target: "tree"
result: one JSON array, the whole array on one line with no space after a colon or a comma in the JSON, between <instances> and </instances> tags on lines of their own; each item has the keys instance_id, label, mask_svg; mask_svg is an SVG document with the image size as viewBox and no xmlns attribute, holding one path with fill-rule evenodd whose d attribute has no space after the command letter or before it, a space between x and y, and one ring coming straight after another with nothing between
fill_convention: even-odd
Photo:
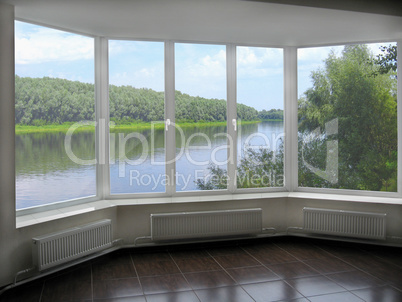
<instances>
[{"instance_id":1,"label":"tree","mask_svg":"<svg viewBox=\"0 0 402 302\"><path fill-rule=\"evenodd\" d=\"M397 70L397 46L395 45L390 45L388 46L381 46L380 48L382 52L381 54L377 55L377 56L373 61L375 65L376 63L379 67L378 73L382 74L386 74L392 71L396 72Z\"/></svg>"},{"instance_id":2,"label":"tree","mask_svg":"<svg viewBox=\"0 0 402 302\"><path fill-rule=\"evenodd\" d=\"M245 156L239 161L237 172L237 188L248 188L271 187L278 187L283 185L283 158L284 156L283 143L281 143L279 148L276 152L266 148L261 148L257 149L249 148L245 150ZM199 190L227 189L227 183L228 175L226 170L212 164L208 167L209 173L207 179L197 179L196 184Z\"/></svg>"},{"instance_id":3,"label":"tree","mask_svg":"<svg viewBox=\"0 0 402 302\"><path fill-rule=\"evenodd\" d=\"M369 190L391 190L390 186L384 184L392 183L396 175L397 130L396 89L395 71L392 66L385 74L380 61L376 61L366 45L347 45L339 58L332 52L325 61L325 68L312 73L313 87L305 92L304 97L299 100L299 128L301 139L299 150L305 151L303 160L299 156L299 185L314 187L324 187ZM338 155L339 159L338 172L339 178L337 183L329 183L319 180L307 170L303 163L308 162L314 166L325 169L326 149L326 143L330 140L337 140L339 151ZM324 132L326 123L336 118L338 124L337 133L329 136ZM313 133L319 133L314 140L308 139Z\"/></svg>"}]
</instances>

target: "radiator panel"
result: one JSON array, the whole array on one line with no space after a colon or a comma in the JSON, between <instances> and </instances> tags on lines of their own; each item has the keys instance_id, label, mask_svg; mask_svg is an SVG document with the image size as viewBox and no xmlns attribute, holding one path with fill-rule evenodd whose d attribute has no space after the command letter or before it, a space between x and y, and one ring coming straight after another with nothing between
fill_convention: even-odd
<instances>
[{"instance_id":1,"label":"radiator panel","mask_svg":"<svg viewBox=\"0 0 402 302\"><path fill-rule=\"evenodd\" d=\"M33 261L35 266L41 271L97 252L103 250L112 246L112 227L111 220L107 219L86 225L73 228L59 232L33 238Z\"/></svg>"},{"instance_id":2,"label":"radiator panel","mask_svg":"<svg viewBox=\"0 0 402 302\"><path fill-rule=\"evenodd\" d=\"M353 211L332 210L328 209L308 208L303 208L304 220L304 230L312 233L316 233L341 236L371 239L375 239L386 240L386 214L380 213L357 212Z\"/></svg>"},{"instance_id":3,"label":"radiator panel","mask_svg":"<svg viewBox=\"0 0 402 302\"><path fill-rule=\"evenodd\" d=\"M151 236L154 241L162 240L183 239L224 236L252 234L262 233L262 209L257 209L246 209L238 210L216 211L188 212L178 213L171 213L151 214Z\"/></svg>"}]
</instances>

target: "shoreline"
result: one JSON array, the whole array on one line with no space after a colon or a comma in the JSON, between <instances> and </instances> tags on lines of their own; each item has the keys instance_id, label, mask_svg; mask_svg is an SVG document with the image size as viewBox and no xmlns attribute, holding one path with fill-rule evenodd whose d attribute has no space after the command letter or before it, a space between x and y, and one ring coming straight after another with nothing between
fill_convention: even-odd
<instances>
[{"instance_id":1,"label":"shoreline","mask_svg":"<svg viewBox=\"0 0 402 302\"><path fill-rule=\"evenodd\" d=\"M15 134L18 135L36 133L66 133L71 126L76 123L66 123L64 124L56 124L39 126L27 125L21 125L19 124L15 125ZM136 123L115 125L109 128L111 133L121 130L129 130L133 129L140 130L148 130L154 127L154 129L164 129L164 122L160 122L153 125L152 123L143 123ZM194 127L199 127L224 126L228 125L226 121L220 122L178 122L177 125L183 128ZM77 128L74 132L95 132L95 126L84 125ZM284 120L258 120L254 121L242 121L241 124L256 124L267 121L274 122L279 122Z\"/></svg>"}]
</instances>

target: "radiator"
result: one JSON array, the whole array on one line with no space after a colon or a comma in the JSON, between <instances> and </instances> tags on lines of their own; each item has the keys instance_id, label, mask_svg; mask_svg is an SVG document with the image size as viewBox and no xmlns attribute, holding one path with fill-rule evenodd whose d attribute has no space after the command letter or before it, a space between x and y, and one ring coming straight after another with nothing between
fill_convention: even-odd
<instances>
[{"instance_id":1,"label":"radiator","mask_svg":"<svg viewBox=\"0 0 402 302\"><path fill-rule=\"evenodd\" d=\"M34 264L38 269L40 271L92 254L112 246L112 229L111 220L107 219L82 226L76 227L59 232L33 238L33 260Z\"/></svg>"},{"instance_id":2,"label":"radiator","mask_svg":"<svg viewBox=\"0 0 402 302\"><path fill-rule=\"evenodd\" d=\"M182 239L238 235L254 234L262 232L262 209L258 208L256 209L228 210L224 211L210 211L194 212L172 213L151 214L151 239L155 241L161 240Z\"/></svg>"},{"instance_id":3,"label":"radiator","mask_svg":"<svg viewBox=\"0 0 402 302\"><path fill-rule=\"evenodd\" d=\"M359 212L312 208L303 208L304 218L304 230L313 233L318 233L332 235L371 239L377 239L386 240L386 214L378 213Z\"/></svg>"}]
</instances>

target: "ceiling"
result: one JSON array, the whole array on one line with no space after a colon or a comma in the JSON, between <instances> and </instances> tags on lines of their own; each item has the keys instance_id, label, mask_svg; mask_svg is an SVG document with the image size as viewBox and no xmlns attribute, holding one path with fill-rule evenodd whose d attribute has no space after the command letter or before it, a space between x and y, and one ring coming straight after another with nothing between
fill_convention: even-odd
<instances>
[{"instance_id":1,"label":"ceiling","mask_svg":"<svg viewBox=\"0 0 402 302\"><path fill-rule=\"evenodd\" d=\"M397 16L402 16L402 1L398 0L244 0L247 1L253 1L271 3L276 3L302 6L323 8L369 13L390 15Z\"/></svg>"},{"instance_id":2,"label":"ceiling","mask_svg":"<svg viewBox=\"0 0 402 302\"><path fill-rule=\"evenodd\" d=\"M293 5L284 5L261 0L112 0L0 0L15 6L16 19L28 21L90 35L120 38L198 41L277 46L300 46L357 42L384 41L402 39L402 17L396 16ZM277 1L272 2L294 2L297 0ZM315 0L303 0L307 3Z\"/></svg>"}]
</instances>

